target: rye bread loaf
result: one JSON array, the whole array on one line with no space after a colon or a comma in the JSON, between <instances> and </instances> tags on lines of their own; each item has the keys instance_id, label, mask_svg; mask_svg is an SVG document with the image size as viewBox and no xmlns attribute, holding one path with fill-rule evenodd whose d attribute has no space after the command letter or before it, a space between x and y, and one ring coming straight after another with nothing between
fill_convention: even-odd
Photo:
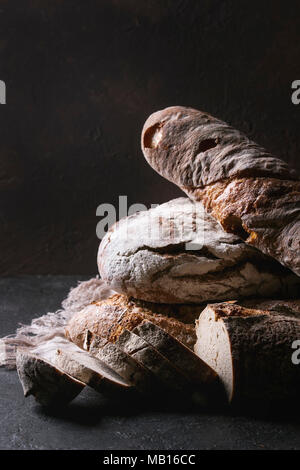
<instances>
[{"instance_id":1,"label":"rye bread loaf","mask_svg":"<svg viewBox=\"0 0 300 470\"><path fill-rule=\"evenodd\" d=\"M71 376L76 379L93 388L97 391L109 397L120 392L128 391L133 388L131 383L125 380L118 374L104 363L94 357L90 356L87 352L82 351L78 352L71 352L67 350L59 349L56 352L56 359L55 364Z\"/></svg>"},{"instance_id":2,"label":"rye bread loaf","mask_svg":"<svg viewBox=\"0 0 300 470\"><path fill-rule=\"evenodd\" d=\"M145 123L142 134L142 149L147 160L156 171L182 188L192 200L202 201L207 211L221 224L225 231L235 234L264 253L274 258L300 276L300 182L294 171L284 162L271 154L225 123L205 113L189 108L174 106L152 114Z\"/></svg>"},{"instance_id":3,"label":"rye bread loaf","mask_svg":"<svg viewBox=\"0 0 300 470\"><path fill-rule=\"evenodd\" d=\"M111 289L132 297L158 303L200 303L215 300L228 300L249 297L294 296L300 289L300 278L285 268L281 264L252 247L247 245L236 236L225 232L217 221L207 214L201 202L193 202L187 198L178 198L152 209L135 214L121 220L110 229L101 242L98 253L98 266L101 277Z\"/></svg>"},{"instance_id":4,"label":"rye bread loaf","mask_svg":"<svg viewBox=\"0 0 300 470\"><path fill-rule=\"evenodd\" d=\"M243 307L237 304L225 303L208 305L202 313L196 323L197 341L195 345L195 353L213 369L219 376L226 390L228 401L233 404L244 405L257 404L264 406L271 403L292 403L299 397L300 387L300 367L292 363L292 344L294 340L300 339L300 327L299 310L294 316L293 307L287 307L286 302L268 301L263 304L271 306L272 310L266 310Z\"/></svg>"},{"instance_id":5,"label":"rye bread loaf","mask_svg":"<svg viewBox=\"0 0 300 470\"><path fill-rule=\"evenodd\" d=\"M35 355L27 351L17 350L16 363L18 375L23 388L25 398L32 394L38 402L44 406L59 406L64 405L71 401L81 392L85 385L84 383L67 374L66 372L45 359Z\"/></svg>"},{"instance_id":6,"label":"rye bread loaf","mask_svg":"<svg viewBox=\"0 0 300 470\"><path fill-rule=\"evenodd\" d=\"M193 348L196 338L194 324L195 320L203 310L203 306L197 305L180 305L154 304L129 298L123 295L117 294L109 298L92 304L73 316L66 327L66 337L77 345L82 348L84 343L86 332L88 330L101 338L104 344L109 341L113 343L125 329L132 330L144 320L148 320L160 326L187 346Z\"/></svg>"}]
</instances>

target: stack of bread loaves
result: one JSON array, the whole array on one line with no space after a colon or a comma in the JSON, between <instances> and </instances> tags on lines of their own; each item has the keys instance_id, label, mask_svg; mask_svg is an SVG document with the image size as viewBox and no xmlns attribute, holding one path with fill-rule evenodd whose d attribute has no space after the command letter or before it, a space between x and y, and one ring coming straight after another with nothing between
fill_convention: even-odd
<instances>
[{"instance_id":1,"label":"stack of bread loaves","mask_svg":"<svg viewBox=\"0 0 300 470\"><path fill-rule=\"evenodd\" d=\"M190 108L172 107L149 116L142 131L142 150L149 164L160 174L180 187L187 195L143 212L137 213L121 220L110 229L99 246L98 265L101 277L116 294L88 306L72 317L66 329L67 343L62 348L31 352L19 351L17 357L18 372L26 394L32 394L43 404L66 403L88 385L105 394L130 392L147 395L180 394L205 404L220 401L224 395L230 403L241 404L294 401L300 392L300 369L292 358L296 341L300 339L300 264L300 180L287 165L231 127L207 114Z\"/></svg>"}]
</instances>

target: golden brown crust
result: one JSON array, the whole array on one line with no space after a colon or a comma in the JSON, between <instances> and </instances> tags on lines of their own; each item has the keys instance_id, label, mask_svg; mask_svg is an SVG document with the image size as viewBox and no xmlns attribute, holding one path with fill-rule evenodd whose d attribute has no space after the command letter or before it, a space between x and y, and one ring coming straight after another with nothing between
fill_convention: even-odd
<instances>
[{"instance_id":1,"label":"golden brown crust","mask_svg":"<svg viewBox=\"0 0 300 470\"><path fill-rule=\"evenodd\" d=\"M279 308L269 309L255 308L232 303L232 304L224 302L225 303L213 304L208 304L207 308L211 308L215 313L218 318L227 317L240 317L242 318L260 316L269 316L273 317L282 316L282 313ZM264 302L256 307L268 307L272 301L269 301ZM295 318L295 320L299 320L297 312L293 313L291 309L290 316ZM283 301L278 301L279 305L283 303Z\"/></svg>"},{"instance_id":2,"label":"golden brown crust","mask_svg":"<svg viewBox=\"0 0 300 470\"><path fill-rule=\"evenodd\" d=\"M215 304L211 304L207 305L215 311L216 318L231 317L246 317L260 315L269 315L269 312L265 310L250 308L244 307L240 305L233 303L228 303L223 303Z\"/></svg>"},{"instance_id":3,"label":"golden brown crust","mask_svg":"<svg viewBox=\"0 0 300 470\"><path fill-rule=\"evenodd\" d=\"M82 311L73 316L66 327L66 337L72 341L80 347L83 347L86 332L88 329L92 333L99 336L105 341L114 342L125 329L132 330L145 320L151 321L181 341L188 347L192 348L196 339L193 321L196 319L204 308L200 306L178 306L154 304L146 302L134 300L122 295L116 294L105 300L91 304ZM177 315L182 321L172 317ZM184 320L190 321L185 323Z\"/></svg>"},{"instance_id":4,"label":"golden brown crust","mask_svg":"<svg viewBox=\"0 0 300 470\"><path fill-rule=\"evenodd\" d=\"M244 317L260 315L287 316L300 320L300 299L291 300L255 299L250 300L246 300L238 303L234 302L225 302L210 304L208 304L208 307L212 308L218 317Z\"/></svg>"},{"instance_id":5,"label":"golden brown crust","mask_svg":"<svg viewBox=\"0 0 300 470\"><path fill-rule=\"evenodd\" d=\"M241 179L227 180L219 182L201 189L186 189L187 193L194 199L201 200L208 211L213 215L227 232L234 233L266 254L275 258L300 276L300 181L280 180L272 178L243 178Z\"/></svg>"}]
</instances>

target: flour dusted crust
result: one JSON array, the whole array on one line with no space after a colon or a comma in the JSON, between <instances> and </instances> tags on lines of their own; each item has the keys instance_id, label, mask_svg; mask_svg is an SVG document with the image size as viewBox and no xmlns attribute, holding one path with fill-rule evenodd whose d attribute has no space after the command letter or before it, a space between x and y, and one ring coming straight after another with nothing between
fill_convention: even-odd
<instances>
[{"instance_id":1,"label":"flour dusted crust","mask_svg":"<svg viewBox=\"0 0 300 470\"><path fill-rule=\"evenodd\" d=\"M203 306L197 305L181 305L153 304L129 298L123 295L117 294L105 300L98 302L92 304L73 316L66 327L66 337L80 347L83 347L87 330L103 339L103 345L108 341L114 342L125 329L132 330L144 320L149 320L161 327L174 336L187 346L192 348L196 339L194 325L195 318L197 318L203 309Z\"/></svg>"},{"instance_id":2,"label":"flour dusted crust","mask_svg":"<svg viewBox=\"0 0 300 470\"><path fill-rule=\"evenodd\" d=\"M150 116L144 126L142 134L142 147L145 157L153 168L166 178L180 186L192 199L202 201L205 207L222 226L227 231L237 235L266 254L271 256L300 276L300 183L294 171L290 169L286 163L275 157L240 133L221 121L205 113L189 108L171 107Z\"/></svg>"},{"instance_id":3,"label":"flour dusted crust","mask_svg":"<svg viewBox=\"0 0 300 470\"><path fill-rule=\"evenodd\" d=\"M300 287L300 279L275 261L241 241L238 236L224 231L219 223L205 211L201 202L193 202L187 198L178 198L152 209L138 213L123 219L113 226L102 240L98 253L98 265L101 276L108 286L120 293L152 302L175 303L199 303L217 300L227 300L248 297L263 297L296 295ZM225 208L230 211L226 203Z\"/></svg>"},{"instance_id":4,"label":"flour dusted crust","mask_svg":"<svg viewBox=\"0 0 300 470\"><path fill-rule=\"evenodd\" d=\"M287 180L297 178L295 172L289 168L287 164L271 154L241 133L227 124L206 113L190 108L174 106L154 113L147 119L142 130L141 143L142 149L147 160L154 169L163 176L178 185L185 187L202 187L224 179L248 176L269 176Z\"/></svg>"},{"instance_id":5,"label":"flour dusted crust","mask_svg":"<svg viewBox=\"0 0 300 470\"><path fill-rule=\"evenodd\" d=\"M229 402L240 404L258 403L262 405L281 402L288 403L298 398L300 390L300 375L299 366L292 363L292 342L300 338L299 301L298 306L289 304L289 301L263 301L254 308L228 303L208 305L202 313L196 323L197 341L194 348L197 355L211 367L219 376L226 390ZM263 310L262 307L271 308L271 310Z\"/></svg>"}]
</instances>

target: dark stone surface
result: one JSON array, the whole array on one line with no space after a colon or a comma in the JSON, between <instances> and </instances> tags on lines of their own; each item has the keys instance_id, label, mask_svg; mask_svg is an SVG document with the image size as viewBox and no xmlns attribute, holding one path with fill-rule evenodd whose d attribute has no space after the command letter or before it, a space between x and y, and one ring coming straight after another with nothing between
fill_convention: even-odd
<instances>
[{"instance_id":1,"label":"dark stone surface","mask_svg":"<svg viewBox=\"0 0 300 470\"><path fill-rule=\"evenodd\" d=\"M0 107L0 244L1 248L0 275L12 275L20 273L68 274L96 272L96 207L103 202L118 205L118 195L127 195L129 204L138 202L146 204L164 202L180 194L179 190L152 171L142 156L139 142L142 125L149 113L166 106L175 104L193 106L207 111L231 123L300 169L299 108L291 103L291 82L299 78L299 57L300 3L281 0L248 1L218 0L103 0L99 1L62 0L3 0L1 4L0 61L0 78L7 84L7 104Z\"/></svg>"},{"instance_id":2,"label":"dark stone surface","mask_svg":"<svg viewBox=\"0 0 300 470\"><path fill-rule=\"evenodd\" d=\"M0 369L0 420L1 424L0 437L0 449L134 449L158 450L181 449L300 449L300 422L298 409L291 415L285 416L257 417L235 416L227 412L205 412L183 408L180 404L163 408L156 405L147 407L141 403L134 405L127 402L119 403L106 401L95 392L87 388L64 410L53 412L43 410L32 398L24 399L16 372ZM0 336L13 332L18 322L28 322L35 316L57 308L71 286L75 286L77 277L25 277L5 279L0 279L0 309L1 313Z\"/></svg>"}]
</instances>

